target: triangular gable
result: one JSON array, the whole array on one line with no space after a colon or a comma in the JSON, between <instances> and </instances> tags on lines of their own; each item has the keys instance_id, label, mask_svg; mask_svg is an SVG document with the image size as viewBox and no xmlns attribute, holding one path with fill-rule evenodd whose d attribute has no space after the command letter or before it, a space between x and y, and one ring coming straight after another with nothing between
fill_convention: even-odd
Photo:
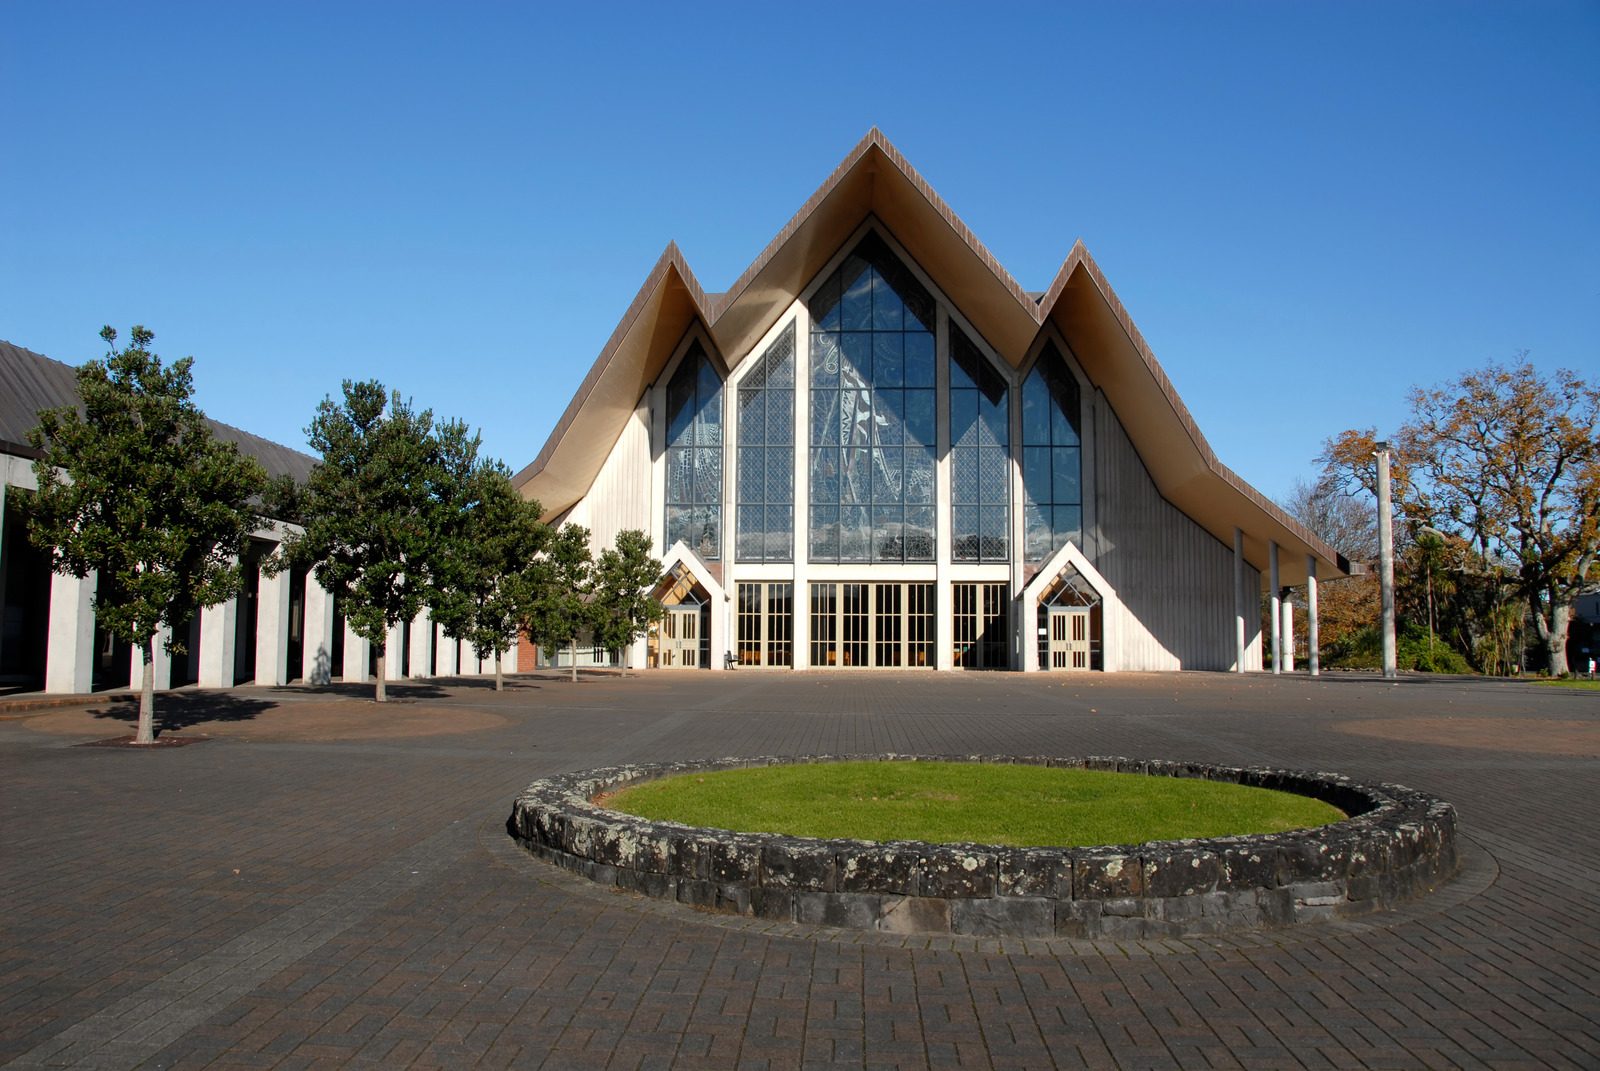
<instances>
[{"instance_id":1,"label":"triangular gable","mask_svg":"<svg viewBox=\"0 0 1600 1071\"><path fill-rule=\"evenodd\" d=\"M699 319L720 351L733 361L748 353L865 219L876 217L1003 359L1017 367L1049 323L1059 331L1085 371L1110 402L1162 495L1228 546L1236 526L1246 531L1245 558L1264 573L1269 539L1284 548L1283 583L1298 583L1305 575L1307 554L1315 557L1328 576L1351 572L1350 563L1219 461L1141 335L1080 240L1075 245L1042 298L1029 296L879 129L872 128L727 291L708 297L674 243L663 252L536 460L514 478L525 497L538 498L552 514L562 512L588 492L639 399L692 323Z\"/></svg>"}]
</instances>

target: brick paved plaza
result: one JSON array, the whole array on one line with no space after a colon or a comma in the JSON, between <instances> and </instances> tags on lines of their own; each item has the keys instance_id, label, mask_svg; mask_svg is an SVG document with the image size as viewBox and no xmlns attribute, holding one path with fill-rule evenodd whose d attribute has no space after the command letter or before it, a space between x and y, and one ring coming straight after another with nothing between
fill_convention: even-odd
<instances>
[{"instance_id":1,"label":"brick paved plaza","mask_svg":"<svg viewBox=\"0 0 1600 1071\"><path fill-rule=\"evenodd\" d=\"M205 743L150 752L72 746L124 732L133 708L117 702L0 717L0 1062L16 1067L479 1067L625 1068L1600 1067L1600 763L1600 695L1521 684L1211 676L1140 676L765 674L743 672L514 680L502 696L480 682L393 688L402 701L380 709L357 694L253 689L162 698L181 735L209 735ZM503 831L513 796L534 776L619 762L745 754L884 751L1103 754L1312 767L1420 787L1457 804L1466 851L1463 875L1442 893L1390 916L1233 938L1111 943L888 937L717 917L590 887L519 852Z\"/></svg>"}]
</instances>

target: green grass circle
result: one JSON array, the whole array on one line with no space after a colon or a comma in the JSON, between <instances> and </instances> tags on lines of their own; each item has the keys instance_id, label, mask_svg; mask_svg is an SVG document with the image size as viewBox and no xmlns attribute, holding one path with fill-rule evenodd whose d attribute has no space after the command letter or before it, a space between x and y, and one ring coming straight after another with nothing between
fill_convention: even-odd
<instances>
[{"instance_id":1,"label":"green grass circle","mask_svg":"<svg viewBox=\"0 0 1600 1071\"><path fill-rule=\"evenodd\" d=\"M690 773L629 786L604 802L612 809L654 820L670 820L693 826L813 837L1067 847L1276 832L1319 826L1347 817L1334 806L1304 796L1224 782L1038 766L947 762L866 762L782 765Z\"/></svg>"}]
</instances>

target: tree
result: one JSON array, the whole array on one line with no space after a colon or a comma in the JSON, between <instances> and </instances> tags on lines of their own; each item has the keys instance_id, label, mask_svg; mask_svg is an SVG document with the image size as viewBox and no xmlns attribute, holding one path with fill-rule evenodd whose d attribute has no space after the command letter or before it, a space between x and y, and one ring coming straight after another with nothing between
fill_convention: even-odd
<instances>
[{"instance_id":1,"label":"tree","mask_svg":"<svg viewBox=\"0 0 1600 1071\"><path fill-rule=\"evenodd\" d=\"M278 568L294 563L313 569L317 582L336 597L353 632L373 644L377 666L375 701L386 702L387 638L391 626L415 619L437 586L446 500L456 499L440 436L455 440L454 449L476 451L476 439L467 437L464 426L451 422L436 435L431 410L416 411L395 392L391 397L377 381L344 381L342 403L325 397L307 431L310 443L323 457L309 478L298 506L304 531L288 536Z\"/></svg>"},{"instance_id":2,"label":"tree","mask_svg":"<svg viewBox=\"0 0 1600 1071\"><path fill-rule=\"evenodd\" d=\"M1567 673L1565 648L1573 598L1600 579L1595 563L1600 550L1600 390L1563 369L1546 379L1525 358L1514 367L1491 363L1437 388L1412 390L1409 399L1411 416L1395 436L1400 475L1394 493L1402 516L1414 526L1427 526L1469 544L1477 560L1475 574L1492 579L1485 621L1503 619L1498 602L1509 595L1522 598L1542 645L1549 671L1559 675ZM1330 474L1366 484L1370 432L1346 432L1330 441L1325 456Z\"/></svg>"},{"instance_id":3,"label":"tree","mask_svg":"<svg viewBox=\"0 0 1600 1071\"><path fill-rule=\"evenodd\" d=\"M232 444L216 440L202 412L192 403L192 357L165 366L148 348L155 335L141 325L131 328L129 345L118 351L116 331L107 325L100 334L110 348L105 359L81 366L76 377L82 408L43 410L29 440L42 456L34 463L38 484L29 512L32 539L50 550L54 569L82 578L97 573L96 623L140 651L144 667L135 743L154 743L154 652L159 631L188 622L198 610L237 596L243 584L237 558L260 519L250 503L267 482L262 467ZM180 642L168 638L167 649L183 649Z\"/></svg>"},{"instance_id":4,"label":"tree","mask_svg":"<svg viewBox=\"0 0 1600 1071\"><path fill-rule=\"evenodd\" d=\"M443 504L454 516L445 518L449 537L432 608L434 618L451 637L468 642L479 651L494 651L496 692L503 689L502 657L517 637L537 574L539 557L550 538L549 528L540 522L541 508L537 502L524 500L511 483L509 470L502 463L463 464L457 455L458 480L452 481L463 490L462 502Z\"/></svg>"},{"instance_id":5,"label":"tree","mask_svg":"<svg viewBox=\"0 0 1600 1071\"><path fill-rule=\"evenodd\" d=\"M603 550L594 570L594 600L593 607L596 642L609 649L620 649L622 653L622 674L626 677L629 646L663 615L663 607L649 592L660 574L661 563L650 554L651 540L643 531L625 530L618 534L615 548Z\"/></svg>"},{"instance_id":6,"label":"tree","mask_svg":"<svg viewBox=\"0 0 1600 1071\"><path fill-rule=\"evenodd\" d=\"M571 680L577 681L576 638L594 622L591 607L593 565L589 548L589 530L581 526L565 524L556 532L533 570L524 610L524 627L534 641L550 648L568 647L571 654Z\"/></svg>"}]
</instances>

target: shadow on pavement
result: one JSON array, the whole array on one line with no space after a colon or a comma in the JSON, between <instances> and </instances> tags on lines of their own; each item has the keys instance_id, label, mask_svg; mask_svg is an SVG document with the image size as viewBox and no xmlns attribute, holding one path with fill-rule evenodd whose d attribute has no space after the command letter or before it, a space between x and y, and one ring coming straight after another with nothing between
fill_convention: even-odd
<instances>
[{"instance_id":1,"label":"shadow on pavement","mask_svg":"<svg viewBox=\"0 0 1600 1071\"><path fill-rule=\"evenodd\" d=\"M279 705L271 701L221 692L188 693L160 693L156 698L154 719L156 732L171 732L206 723L249 721ZM113 706L92 710L93 717L133 726L138 722L138 706L136 702L119 702Z\"/></svg>"}]
</instances>

